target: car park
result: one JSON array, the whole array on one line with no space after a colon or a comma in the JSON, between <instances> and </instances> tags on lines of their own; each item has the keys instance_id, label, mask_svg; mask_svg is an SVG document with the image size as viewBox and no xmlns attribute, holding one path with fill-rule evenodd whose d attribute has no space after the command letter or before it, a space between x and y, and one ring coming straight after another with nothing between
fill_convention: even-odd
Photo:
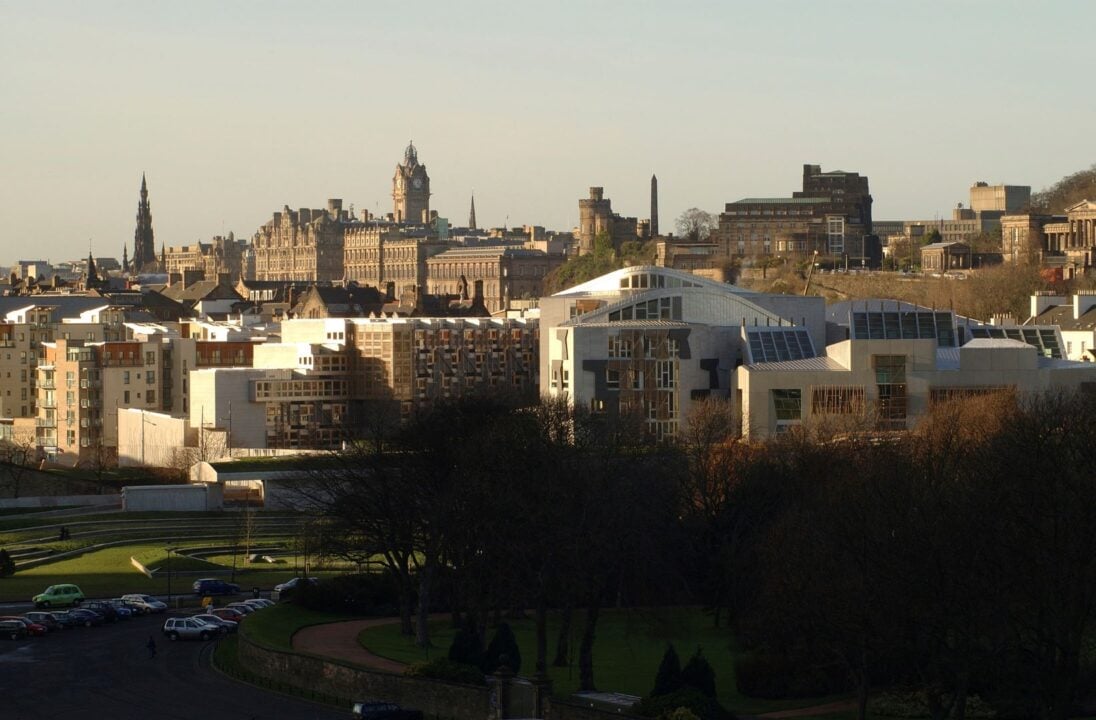
<instances>
[{"instance_id":1,"label":"car park","mask_svg":"<svg viewBox=\"0 0 1096 720\"><path fill-rule=\"evenodd\" d=\"M238 623L242 621L247 616L245 612L239 610L234 608L216 608L208 610L210 615L211 614L222 619L232 621Z\"/></svg>"},{"instance_id":2,"label":"car park","mask_svg":"<svg viewBox=\"0 0 1096 720\"><path fill-rule=\"evenodd\" d=\"M105 622L110 623L116 622L120 619L119 612L115 609L113 605L106 601L88 601L83 604L82 608L96 612L103 616Z\"/></svg>"},{"instance_id":3,"label":"car park","mask_svg":"<svg viewBox=\"0 0 1096 720\"><path fill-rule=\"evenodd\" d=\"M40 624L23 617L17 616L0 616L0 620L19 622L25 626L28 636L42 636L46 635L48 631L46 627Z\"/></svg>"},{"instance_id":4,"label":"car park","mask_svg":"<svg viewBox=\"0 0 1096 720\"><path fill-rule=\"evenodd\" d=\"M225 634L235 633L238 628L238 622L232 620L224 619L218 616L211 614L200 614L191 617L197 620L204 622L209 625L219 627Z\"/></svg>"},{"instance_id":5,"label":"car park","mask_svg":"<svg viewBox=\"0 0 1096 720\"><path fill-rule=\"evenodd\" d=\"M296 590L305 585L315 585L319 583L319 579L312 577L295 577L283 583L275 585L272 597L276 600L287 598Z\"/></svg>"},{"instance_id":6,"label":"car park","mask_svg":"<svg viewBox=\"0 0 1096 720\"><path fill-rule=\"evenodd\" d=\"M25 613L23 617L43 626L50 632L58 631L64 629L65 627L56 616L54 613L42 611L34 611Z\"/></svg>"},{"instance_id":7,"label":"car park","mask_svg":"<svg viewBox=\"0 0 1096 720\"><path fill-rule=\"evenodd\" d=\"M192 618L167 618L161 630L170 640L191 639L208 640L216 637L223 632L220 628Z\"/></svg>"},{"instance_id":8,"label":"car park","mask_svg":"<svg viewBox=\"0 0 1096 720\"><path fill-rule=\"evenodd\" d=\"M247 615L251 614L256 612L256 608L241 602L236 603L231 603L225 606L226 607L231 609L235 609Z\"/></svg>"},{"instance_id":9,"label":"car park","mask_svg":"<svg viewBox=\"0 0 1096 720\"><path fill-rule=\"evenodd\" d=\"M126 594L121 597L121 600L129 604L142 609L143 613L164 613L167 609L167 604L154 598L153 596L144 594Z\"/></svg>"},{"instance_id":10,"label":"car park","mask_svg":"<svg viewBox=\"0 0 1096 720\"><path fill-rule=\"evenodd\" d=\"M37 609L72 605L77 606L86 598L78 586L71 584L59 584L48 586L44 592L34 596L32 601Z\"/></svg>"},{"instance_id":11,"label":"car park","mask_svg":"<svg viewBox=\"0 0 1096 720\"><path fill-rule=\"evenodd\" d=\"M69 629L81 626L84 624L83 620L73 615L66 611L56 611L51 613L63 629Z\"/></svg>"},{"instance_id":12,"label":"car park","mask_svg":"<svg viewBox=\"0 0 1096 720\"><path fill-rule=\"evenodd\" d=\"M27 637L28 632L25 624L14 620L0 620L0 637L5 637L14 640L21 639Z\"/></svg>"},{"instance_id":13,"label":"car park","mask_svg":"<svg viewBox=\"0 0 1096 720\"><path fill-rule=\"evenodd\" d=\"M256 610L262 610L275 604L265 599L257 598L240 601L244 604L254 608Z\"/></svg>"},{"instance_id":14,"label":"car park","mask_svg":"<svg viewBox=\"0 0 1096 720\"><path fill-rule=\"evenodd\" d=\"M96 611L79 608L68 611L68 615L74 619L74 625L86 627L99 626L103 625L105 621L104 617Z\"/></svg>"},{"instance_id":15,"label":"car park","mask_svg":"<svg viewBox=\"0 0 1096 720\"><path fill-rule=\"evenodd\" d=\"M140 613L132 606L118 599L103 601L108 603L115 611L118 615L119 619L128 619Z\"/></svg>"},{"instance_id":16,"label":"car park","mask_svg":"<svg viewBox=\"0 0 1096 720\"><path fill-rule=\"evenodd\" d=\"M204 578L195 581L193 584L193 590L196 595L204 596L211 595L227 595L239 593L239 585L227 582L218 578Z\"/></svg>"}]
</instances>

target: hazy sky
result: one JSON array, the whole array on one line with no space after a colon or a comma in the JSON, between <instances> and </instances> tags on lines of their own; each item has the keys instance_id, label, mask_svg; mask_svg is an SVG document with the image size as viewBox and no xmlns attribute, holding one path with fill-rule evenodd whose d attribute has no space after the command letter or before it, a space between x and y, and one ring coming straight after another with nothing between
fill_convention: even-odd
<instances>
[{"instance_id":1,"label":"hazy sky","mask_svg":"<svg viewBox=\"0 0 1096 720\"><path fill-rule=\"evenodd\" d=\"M463 225L473 189L480 225L533 224L568 230L577 223L577 199L600 184L620 214L648 217L649 175L658 173L662 227L691 205L717 213L725 202L749 196L786 196L799 187L804 162L868 175L878 220L946 216L975 180L1043 186L1095 162L1096 97L1091 86L1096 3L978 1L622 2L432 2L60 2L0 0L0 262L32 257L58 261L86 254L90 238L97 256L117 256L132 243L141 172L147 171L157 246L189 243L231 230L248 237L281 207L322 207L332 197L379 212L391 212L391 178L408 140L413 139L432 179L432 208Z\"/></svg>"}]
</instances>

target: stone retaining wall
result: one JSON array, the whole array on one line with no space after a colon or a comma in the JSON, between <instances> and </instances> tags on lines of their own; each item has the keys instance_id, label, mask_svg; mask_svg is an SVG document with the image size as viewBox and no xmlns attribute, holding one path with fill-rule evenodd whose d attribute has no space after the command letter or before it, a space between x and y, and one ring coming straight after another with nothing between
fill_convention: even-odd
<instances>
[{"instance_id":1,"label":"stone retaining wall","mask_svg":"<svg viewBox=\"0 0 1096 720\"><path fill-rule=\"evenodd\" d=\"M238 649L240 662L250 671L272 680L330 695L358 700L386 701L421 710L425 715L462 720L485 720L490 714L488 688L448 683L373 670L318 656L275 650L251 641L242 631L239 636Z\"/></svg>"}]
</instances>

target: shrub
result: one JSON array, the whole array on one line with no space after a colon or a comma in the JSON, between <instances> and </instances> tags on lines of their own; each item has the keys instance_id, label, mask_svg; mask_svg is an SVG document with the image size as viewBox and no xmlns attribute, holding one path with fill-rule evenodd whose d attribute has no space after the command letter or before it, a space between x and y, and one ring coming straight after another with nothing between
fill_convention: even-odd
<instances>
[{"instance_id":1,"label":"shrub","mask_svg":"<svg viewBox=\"0 0 1096 720\"><path fill-rule=\"evenodd\" d=\"M661 720L679 720L682 716L679 712L684 709L700 720L734 720L734 715L725 709L713 698L706 695L695 688L685 687L668 694L646 698L632 708L632 712L644 717L657 718Z\"/></svg>"},{"instance_id":2,"label":"shrub","mask_svg":"<svg viewBox=\"0 0 1096 720\"><path fill-rule=\"evenodd\" d=\"M674 647L671 643L667 648L660 663L656 676L654 687L650 694L651 698L671 693L681 688L681 664Z\"/></svg>"},{"instance_id":3,"label":"shrub","mask_svg":"<svg viewBox=\"0 0 1096 720\"><path fill-rule=\"evenodd\" d=\"M387 574L371 573L372 574L346 575L323 580L316 585L306 584L296 589L293 596L295 602L311 610L330 612L339 612L369 616L388 616L398 614L398 588L393 578Z\"/></svg>"},{"instance_id":4,"label":"shrub","mask_svg":"<svg viewBox=\"0 0 1096 720\"><path fill-rule=\"evenodd\" d=\"M869 715L874 716L900 718L922 718L930 716L930 709L922 691L893 691L880 694L869 701ZM968 695L966 705L966 717L973 719L979 718L983 719L996 718L996 712L977 695Z\"/></svg>"},{"instance_id":5,"label":"shrub","mask_svg":"<svg viewBox=\"0 0 1096 720\"><path fill-rule=\"evenodd\" d=\"M464 626L460 628L454 636L448 652L448 660L457 663L478 667L482 665L484 657L481 639L476 624L472 618L468 616Z\"/></svg>"},{"instance_id":6,"label":"shrub","mask_svg":"<svg viewBox=\"0 0 1096 720\"><path fill-rule=\"evenodd\" d=\"M437 658L430 661L409 666L405 671L405 675L465 684L482 685L486 684L484 675L478 667L453 661L446 658Z\"/></svg>"},{"instance_id":7,"label":"shrub","mask_svg":"<svg viewBox=\"0 0 1096 720\"><path fill-rule=\"evenodd\" d=\"M697 651L690 659L680 673L680 686L694 688L711 698L716 698L715 677L714 669L703 655L702 650L698 647Z\"/></svg>"},{"instance_id":8,"label":"shrub","mask_svg":"<svg viewBox=\"0 0 1096 720\"><path fill-rule=\"evenodd\" d=\"M0 549L0 577L9 577L15 574L16 568L13 560L6 549Z\"/></svg>"},{"instance_id":9,"label":"shrub","mask_svg":"<svg viewBox=\"0 0 1096 720\"><path fill-rule=\"evenodd\" d=\"M849 689L848 674L836 666L819 666L804 662L797 662L782 655L770 654L756 654L737 659L735 665L736 687L741 694L751 697L770 699L809 697L841 693Z\"/></svg>"},{"instance_id":10,"label":"shrub","mask_svg":"<svg viewBox=\"0 0 1096 720\"><path fill-rule=\"evenodd\" d=\"M515 673L520 672L521 662L521 656L516 639L509 625L503 621L498 627L484 654L480 667L486 673L493 673L504 664Z\"/></svg>"}]
</instances>

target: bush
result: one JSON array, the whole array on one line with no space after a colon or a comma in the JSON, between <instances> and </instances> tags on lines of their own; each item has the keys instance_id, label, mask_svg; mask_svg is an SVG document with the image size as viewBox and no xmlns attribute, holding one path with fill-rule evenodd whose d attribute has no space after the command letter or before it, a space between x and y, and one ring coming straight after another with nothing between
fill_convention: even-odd
<instances>
[{"instance_id":1,"label":"bush","mask_svg":"<svg viewBox=\"0 0 1096 720\"><path fill-rule=\"evenodd\" d=\"M497 628L494 636L488 646L480 666L483 671L488 674L495 672L500 666L505 665L516 674L520 671L521 663L521 656L516 639L509 625L503 621Z\"/></svg>"},{"instance_id":2,"label":"bush","mask_svg":"<svg viewBox=\"0 0 1096 720\"><path fill-rule=\"evenodd\" d=\"M632 708L633 712L641 716L655 718L662 720L677 720L681 717L680 710L684 709L700 720L734 720L734 715L725 709L714 699L694 688L684 687L674 692L654 697L646 698Z\"/></svg>"},{"instance_id":3,"label":"bush","mask_svg":"<svg viewBox=\"0 0 1096 720\"><path fill-rule=\"evenodd\" d=\"M387 574L373 573L374 574L347 575L326 579L314 585L306 584L296 589L293 595L294 601L307 609L328 612L336 612L369 616L389 616L398 614L398 588L393 578Z\"/></svg>"},{"instance_id":4,"label":"bush","mask_svg":"<svg viewBox=\"0 0 1096 720\"><path fill-rule=\"evenodd\" d=\"M6 549L0 549L0 578L5 577L9 577L15 574L16 568L13 560Z\"/></svg>"},{"instance_id":5,"label":"bush","mask_svg":"<svg viewBox=\"0 0 1096 720\"><path fill-rule=\"evenodd\" d=\"M746 656L735 661L736 687L741 694L751 697L770 699L813 697L840 693L849 690L848 674L836 666L820 666L804 662L797 662L782 655L768 654Z\"/></svg>"},{"instance_id":6,"label":"bush","mask_svg":"<svg viewBox=\"0 0 1096 720\"><path fill-rule=\"evenodd\" d=\"M651 698L672 693L681 687L681 664L674 647L671 643L667 648L660 663L656 676L654 687L650 694Z\"/></svg>"},{"instance_id":7,"label":"bush","mask_svg":"<svg viewBox=\"0 0 1096 720\"><path fill-rule=\"evenodd\" d=\"M453 661L446 658L437 658L430 661L409 666L405 671L405 675L452 682L482 686L486 684L484 675L478 667Z\"/></svg>"},{"instance_id":8,"label":"bush","mask_svg":"<svg viewBox=\"0 0 1096 720\"><path fill-rule=\"evenodd\" d=\"M470 616L466 620L464 626L460 628L454 636L448 652L448 661L473 666L478 668L483 664L484 656L481 639L476 624Z\"/></svg>"},{"instance_id":9,"label":"bush","mask_svg":"<svg viewBox=\"0 0 1096 720\"><path fill-rule=\"evenodd\" d=\"M874 716L900 718L925 718L931 715L929 707L922 691L893 691L880 694L869 701L869 715ZM995 718L997 714L992 708L977 695L969 695L966 704L966 717L973 719L984 719Z\"/></svg>"},{"instance_id":10,"label":"bush","mask_svg":"<svg viewBox=\"0 0 1096 720\"><path fill-rule=\"evenodd\" d=\"M715 677L714 670L703 654L699 646L696 652L682 670L680 674L680 686L694 688L711 698L716 698Z\"/></svg>"}]
</instances>

